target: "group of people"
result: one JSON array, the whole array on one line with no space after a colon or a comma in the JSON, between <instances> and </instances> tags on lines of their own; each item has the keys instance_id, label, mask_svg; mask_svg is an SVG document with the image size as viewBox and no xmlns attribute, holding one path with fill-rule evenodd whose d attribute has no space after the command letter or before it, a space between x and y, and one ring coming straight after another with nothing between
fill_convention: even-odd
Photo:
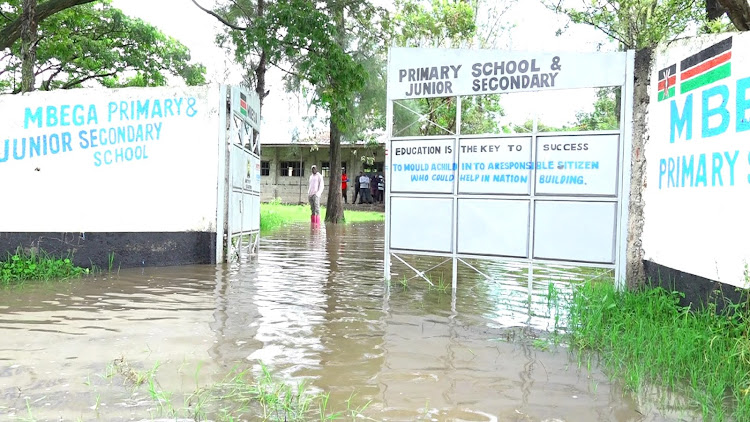
<instances>
[{"instance_id":1,"label":"group of people","mask_svg":"<svg viewBox=\"0 0 750 422\"><path fill-rule=\"evenodd\" d=\"M355 177L355 185L354 196L352 204L356 204L359 196L359 204L367 203L371 204L376 203L383 203L384 199L385 181L382 173L374 173L369 176L360 171L359 176ZM345 172L342 168L342 194L345 203L348 203L347 198L347 190L349 179Z\"/></svg>"},{"instance_id":2,"label":"group of people","mask_svg":"<svg viewBox=\"0 0 750 422\"><path fill-rule=\"evenodd\" d=\"M352 204L355 204L359 195L359 204L366 203L382 203L384 199L385 180L381 172L375 173L369 176L361 172L355 179L355 192ZM312 164L311 171L312 173L309 179L308 196L309 202L311 209L311 223L314 225L320 225L320 199L324 190L325 182L322 176L317 170L316 166ZM342 168L342 193L345 204L347 202L347 186L349 179L344 169Z\"/></svg>"}]
</instances>

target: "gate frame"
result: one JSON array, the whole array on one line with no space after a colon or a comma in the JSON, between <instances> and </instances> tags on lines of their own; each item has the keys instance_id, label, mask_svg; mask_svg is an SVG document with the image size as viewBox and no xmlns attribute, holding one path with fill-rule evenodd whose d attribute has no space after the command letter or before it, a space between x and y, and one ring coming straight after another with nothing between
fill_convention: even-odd
<instances>
[{"instance_id":1,"label":"gate frame","mask_svg":"<svg viewBox=\"0 0 750 422\"><path fill-rule=\"evenodd\" d=\"M246 183L241 183L239 189L235 185L235 178L232 165L232 159L235 154L244 154L260 162L261 149L259 123L243 115L233 99L239 98L240 92L247 97L246 108L253 110L259 121L260 115L259 98L255 92L239 86L220 85L220 119L218 139L219 157L219 176L217 191L217 221L216 262L232 262L242 260L243 250L247 249L247 256L257 255L260 243L260 225L258 220L258 228L245 229L243 215L246 209L245 202L247 195L257 198L260 205L260 184L253 184L249 188ZM240 228L232 227L233 205L231 201L233 193L242 195L239 205L240 221ZM247 244L243 239L248 238ZM241 142L235 142L238 138Z\"/></svg>"},{"instance_id":2,"label":"gate frame","mask_svg":"<svg viewBox=\"0 0 750 422\"><path fill-rule=\"evenodd\" d=\"M530 205L529 218L528 258L518 258L494 256L482 256L458 253L457 248L458 220L457 212L459 195L458 190L458 177L454 180L452 194L427 194L401 193L397 197L442 198L451 198L453 203L452 229L452 247L450 253L427 252L391 248L391 183L386 183L385 196L384 279L389 281L391 277L392 256L416 273L411 278L421 278L432 285L425 273L452 260L452 288L455 293L457 286L458 262L462 263L489 280L493 280L491 276L483 273L464 260L473 259L489 261L518 262L528 265L529 292L531 293L534 263L570 265L613 269L615 273L615 287L621 291L626 285L625 277L626 273L631 169L634 77L634 63L635 53L632 49L617 54L625 55L624 83L619 85L621 89L619 129L610 131L558 132L544 132L542 136L565 136L607 134L618 134L620 138L619 143L617 194L614 198L608 197L591 197L587 199L572 195L564 198L578 202L616 202L616 210L614 264L607 264L541 259L534 259L534 202L537 198L534 193L533 184L528 197ZM393 112L395 100L388 89L386 104L386 134L387 138L386 159L384 171L391 180L392 143L399 140L440 139L453 139L458 153L459 140L471 137L494 138L531 137L532 149L532 162L536 157L536 142L540 134L538 130L539 114L534 115L532 133L519 135L477 134L461 135L462 96L470 96L460 94L449 96L456 99L456 133L452 135L428 136L393 137ZM439 257L445 258L441 263L427 270L420 270L410 265L398 255L415 255ZM388 58L388 82L392 69L392 49ZM530 90L523 93L547 92L553 90ZM551 200L560 199L560 197L551 195L544 198ZM501 94L507 92L491 92L487 94ZM459 162L456 155L455 163Z\"/></svg>"}]
</instances>

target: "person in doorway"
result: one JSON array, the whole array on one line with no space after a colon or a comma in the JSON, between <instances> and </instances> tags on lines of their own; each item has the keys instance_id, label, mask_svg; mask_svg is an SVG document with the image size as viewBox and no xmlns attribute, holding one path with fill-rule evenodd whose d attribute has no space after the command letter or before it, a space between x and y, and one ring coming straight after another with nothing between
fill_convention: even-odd
<instances>
[{"instance_id":1,"label":"person in doorway","mask_svg":"<svg viewBox=\"0 0 750 422\"><path fill-rule=\"evenodd\" d=\"M312 173L309 179L308 197L311 209L311 223L314 225L320 225L320 200L324 187L324 181L322 175L317 170L316 166L312 164L311 171Z\"/></svg>"},{"instance_id":2,"label":"person in doorway","mask_svg":"<svg viewBox=\"0 0 750 422\"><path fill-rule=\"evenodd\" d=\"M355 176L355 184L354 195L353 199L352 204L356 204L357 203L357 199L360 194L360 180L358 176ZM360 177L362 173L360 171ZM360 199L360 204L361 202L361 197Z\"/></svg>"},{"instance_id":3,"label":"person in doorway","mask_svg":"<svg viewBox=\"0 0 750 422\"><path fill-rule=\"evenodd\" d=\"M360 188L360 200L359 204L362 204L364 202L369 203L373 203L370 194L370 178L362 172L360 172L359 180Z\"/></svg>"},{"instance_id":4,"label":"person in doorway","mask_svg":"<svg viewBox=\"0 0 750 422\"><path fill-rule=\"evenodd\" d=\"M382 173L378 173L377 178L377 195L376 202L383 203L384 199L384 195L385 183Z\"/></svg>"},{"instance_id":5,"label":"person in doorway","mask_svg":"<svg viewBox=\"0 0 750 422\"><path fill-rule=\"evenodd\" d=\"M341 186L342 190L342 194L344 202L347 203L347 190L348 176L347 176L345 168L342 168L342 182Z\"/></svg>"}]
</instances>

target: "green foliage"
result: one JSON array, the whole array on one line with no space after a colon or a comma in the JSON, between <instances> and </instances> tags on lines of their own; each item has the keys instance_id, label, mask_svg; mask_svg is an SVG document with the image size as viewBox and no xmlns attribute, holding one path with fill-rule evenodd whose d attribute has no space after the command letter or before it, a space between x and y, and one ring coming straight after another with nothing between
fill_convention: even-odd
<instances>
[{"instance_id":1,"label":"green foliage","mask_svg":"<svg viewBox=\"0 0 750 422\"><path fill-rule=\"evenodd\" d=\"M507 126L503 128L504 132L509 133L529 133L533 132L533 119L527 119L524 123L520 125L514 124ZM553 126L548 125L541 121L537 121L537 132L556 132L573 131L578 130L576 127L572 126L565 125L561 127Z\"/></svg>"},{"instance_id":2,"label":"green foliage","mask_svg":"<svg viewBox=\"0 0 750 422\"><path fill-rule=\"evenodd\" d=\"M680 294L659 288L633 292L617 292L612 283L589 282L582 285L574 294L570 310L569 328L573 345L581 349L596 352L613 376L623 380L627 388L638 392L650 385L682 393L702 412L704 420L750 420L750 309L747 302L729 306L719 313L714 305L698 310L679 306Z\"/></svg>"},{"instance_id":3,"label":"green foliage","mask_svg":"<svg viewBox=\"0 0 750 422\"><path fill-rule=\"evenodd\" d=\"M469 97L462 98L462 119L461 134L496 134L502 132L499 122L499 118L505 115L504 111L500 103L501 97L499 94L486 95Z\"/></svg>"},{"instance_id":4,"label":"green foliage","mask_svg":"<svg viewBox=\"0 0 750 422\"><path fill-rule=\"evenodd\" d=\"M260 227L261 233L266 234L281 226L292 223L302 223L310 221L310 210L309 206L303 205L287 205L281 204L278 200L273 202L261 204L260 215ZM345 211L345 222L350 223L369 222L384 221L384 214L381 212L374 212L351 210ZM321 217L325 218L326 207L321 207Z\"/></svg>"},{"instance_id":5,"label":"green foliage","mask_svg":"<svg viewBox=\"0 0 750 422\"><path fill-rule=\"evenodd\" d=\"M164 389L158 380L158 362L149 370L135 370L130 363L121 357L109 365L105 378L111 381L116 377L122 378L122 384L133 388L132 394L141 389L145 389L154 405L149 412L172 419L203 421L207 420L224 421L251 420L274 421L306 421L359 420L372 401L355 400L356 394L352 393L345 402L334 404L338 409L334 410L328 393L313 391L308 382L289 383L279 379L261 361L259 375L253 376L250 369L240 370L234 368L218 382L200 387L197 383L200 365L195 369L196 387L192 392L185 394L175 394ZM181 403L175 400L181 395L183 399ZM363 403L356 407L355 402Z\"/></svg>"},{"instance_id":6,"label":"green foliage","mask_svg":"<svg viewBox=\"0 0 750 422\"><path fill-rule=\"evenodd\" d=\"M19 284L25 281L34 280L41 280L46 281L54 279L66 279L78 277L89 272L89 270L81 267L75 266L70 257L57 257L51 256L43 252L38 253L33 251L25 252L19 248L14 255L8 254L7 258L4 262L0 262L0 284L6 287L15 284Z\"/></svg>"},{"instance_id":7,"label":"green foliage","mask_svg":"<svg viewBox=\"0 0 750 422\"><path fill-rule=\"evenodd\" d=\"M399 46L447 48L456 48L473 44L478 35L477 14L478 2L453 2L445 0L431 0L427 2L415 0L401 0L396 2L397 12L393 19L392 42ZM454 97L399 101L394 106L394 136L410 136L443 135L456 133L456 102ZM503 115L499 94L482 96L468 97L462 99L462 121L461 134L501 133L501 129L497 119Z\"/></svg>"},{"instance_id":8,"label":"green foliage","mask_svg":"<svg viewBox=\"0 0 750 422\"><path fill-rule=\"evenodd\" d=\"M445 0L431 0L427 2L418 0L396 0L396 6L397 12L394 17L394 42L399 46L445 48L457 48L472 42L477 33L474 2L457 2Z\"/></svg>"},{"instance_id":9,"label":"green foliage","mask_svg":"<svg viewBox=\"0 0 750 422\"><path fill-rule=\"evenodd\" d=\"M704 34L713 34L729 32L737 30L730 20L724 16L723 17L716 19L708 21L701 27L699 33Z\"/></svg>"},{"instance_id":10,"label":"green foliage","mask_svg":"<svg viewBox=\"0 0 750 422\"><path fill-rule=\"evenodd\" d=\"M356 123L352 109L357 94L365 85L368 76L363 63L355 58L350 47L354 38L360 43L375 38L369 32L374 29L371 22L368 27L353 24L376 20L377 10L368 1L362 0L343 3L332 0L328 2L315 2L308 0L266 2L262 14L258 14L256 3L251 1L234 2L216 10L232 25L247 25L243 31L232 29L217 39L220 44L230 43L234 48L236 60L241 63L247 63L249 57L262 55L272 65L286 70L286 77L289 89L312 89L311 101L313 105L329 112L332 119L344 133L351 132ZM343 22L345 13L349 18L349 24Z\"/></svg>"},{"instance_id":11,"label":"green foliage","mask_svg":"<svg viewBox=\"0 0 750 422\"><path fill-rule=\"evenodd\" d=\"M637 49L654 46L661 42L670 40L686 31L694 24L701 26L705 21L705 0L593 0L582 2L580 7L564 7L563 2L547 0L542 1L549 9L568 15L573 22L591 25L604 33L627 49Z\"/></svg>"},{"instance_id":12,"label":"green foliage","mask_svg":"<svg viewBox=\"0 0 750 422\"><path fill-rule=\"evenodd\" d=\"M618 129L619 125L617 113L618 106L617 101L616 88L602 88L597 91L597 99L594 105L594 111L589 113L581 112L576 113L577 120L575 126L575 130L609 130Z\"/></svg>"},{"instance_id":13,"label":"green foliage","mask_svg":"<svg viewBox=\"0 0 750 422\"><path fill-rule=\"evenodd\" d=\"M205 84L205 66L198 64L190 64L189 50L179 42L139 19L128 17L121 10L111 7L109 0L73 7L59 12L40 22L35 71L42 90L77 88L90 81L97 81L106 87L131 86L164 86L167 82L166 75L170 74L181 77L189 85ZM17 92L20 88L20 42L17 42L4 60L5 66L0 72L0 92ZM16 18L21 12L21 0L11 0L5 3L8 18Z\"/></svg>"}]
</instances>

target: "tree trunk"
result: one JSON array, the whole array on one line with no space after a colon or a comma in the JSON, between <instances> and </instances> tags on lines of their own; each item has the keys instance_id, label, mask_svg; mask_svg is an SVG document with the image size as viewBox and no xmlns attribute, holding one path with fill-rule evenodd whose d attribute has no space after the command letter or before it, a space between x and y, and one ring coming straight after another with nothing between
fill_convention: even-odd
<instances>
[{"instance_id":1,"label":"tree trunk","mask_svg":"<svg viewBox=\"0 0 750 422\"><path fill-rule=\"evenodd\" d=\"M35 75L34 68L36 61L37 25L36 10L37 0L23 0L23 6L21 33L21 41L22 75L21 92L30 92L34 90L35 86Z\"/></svg>"},{"instance_id":2,"label":"tree trunk","mask_svg":"<svg viewBox=\"0 0 750 422\"><path fill-rule=\"evenodd\" d=\"M705 5L706 12L706 16L707 20L711 21L721 17L726 11L721 5L718 0L706 0L706 7Z\"/></svg>"},{"instance_id":3,"label":"tree trunk","mask_svg":"<svg viewBox=\"0 0 750 422\"><path fill-rule=\"evenodd\" d=\"M330 122L330 135L329 166L330 171L329 175L327 208L325 221L336 224L344 220L343 205L343 199L341 189L341 151L340 147L341 139L341 134L338 127L332 118Z\"/></svg>"},{"instance_id":4,"label":"tree trunk","mask_svg":"<svg viewBox=\"0 0 750 422\"><path fill-rule=\"evenodd\" d=\"M97 0L49 0L44 2L37 8L35 22L37 24L48 17L56 13L74 6L93 2ZM17 40L21 38L23 15L10 22L0 27L0 51L11 47Z\"/></svg>"},{"instance_id":5,"label":"tree trunk","mask_svg":"<svg viewBox=\"0 0 750 422\"><path fill-rule=\"evenodd\" d=\"M646 160L644 154L644 149L647 139L646 117L650 100L648 90L653 59L653 51L650 47L636 52L635 61L634 107L633 114L633 132L631 158L631 181L629 199L629 214L626 259L626 281L629 289L637 289L646 282L642 245L642 236L644 221L644 203L642 194L647 182L646 177Z\"/></svg>"},{"instance_id":6,"label":"tree trunk","mask_svg":"<svg viewBox=\"0 0 750 422\"><path fill-rule=\"evenodd\" d=\"M255 70L256 82L256 92L259 98L261 111L263 104L266 94L266 79L265 77L267 69L267 55L265 50L262 50L259 59L258 64ZM265 11L265 0L257 0L257 19L263 19Z\"/></svg>"},{"instance_id":7,"label":"tree trunk","mask_svg":"<svg viewBox=\"0 0 750 422\"><path fill-rule=\"evenodd\" d=\"M750 30L750 0L718 0L719 4L725 9L729 18L736 28L741 31L746 31Z\"/></svg>"},{"instance_id":8,"label":"tree trunk","mask_svg":"<svg viewBox=\"0 0 750 422\"><path fill-rule=\"evenodd\" d=\"M343 205L343 198L341 190L341 152L340 148L341 140L341 133L340 128L336 122L337 120L336 111L332 110L330 121L330 143L329 166L330 170L329 185L329 191L327 204L326 217L325 221L336 224L344 220ZM338 30L337 39L338 44L344 48L345 40L344 10L342 5L335 3L336 7L334 10L334 17L336 21Z\"/></svg>"}]
</instances>

